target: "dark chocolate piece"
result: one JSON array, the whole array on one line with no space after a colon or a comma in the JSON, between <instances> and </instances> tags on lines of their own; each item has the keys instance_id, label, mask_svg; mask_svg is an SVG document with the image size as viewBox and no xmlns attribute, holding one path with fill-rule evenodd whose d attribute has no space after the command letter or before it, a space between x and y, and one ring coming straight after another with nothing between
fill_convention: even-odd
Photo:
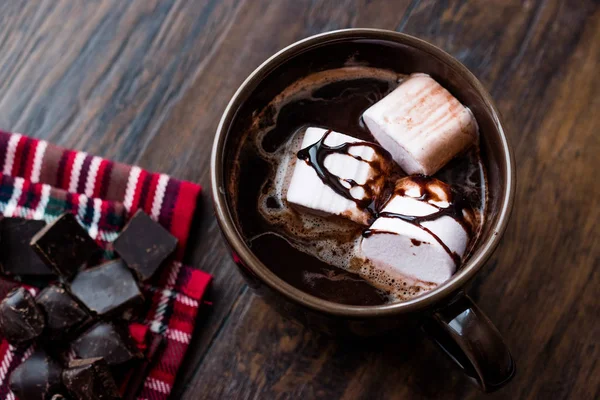
<instances>
[{"instance_id":1,"label":"dark chocolate piece","mask_svg":"<svg viewBox=\"0 0 600 400\"><path fill-rule=\"evenodd\" d=\"M36 303L33 297L28 290L22 287L19 287L12 290L0 304L0 335L13 344L18 344L26 342L35 338L41 334L44 328L44 317L42 312Z\"/></svg>"},{"instance_id":2,"label":"dark chocolate piece","mask_svg":"<svg viewBox=\"0 0 600 400\"><path fill-rule=\"evenodd\" d=\"M119 365L134 359L140 359L142 355L128 331L122 327L114 323L106 322L99 322L93 326L72 343L72 348L79 358L89 358L102 357L110 365Z\"/></svg>"},{"instance_id":3,"label":"dark chocolate piece","mask_svg":"<svg viewBox=\"0 0 600 400\"><path fill-rule=\"evenodd\" d=\"M30 244L31 238L47 225L42 221L28 220L21 218L4 218L0 223L0 236L2 241L0 244L0 264L4 273L10 275L26 275L47 276L54 275L53 270L47 266L41 258L31 249Z\"/></svg>"},{"instance_id":4,"label":"dark chocolate piece","mask_svg":"<svg viewBox=\"0 0 600 400\"><path fill-rule=\"evenodd\" d=\"M128 265L132 269L136 272L140 280L145 280L150 278L175 250L177 245L178 240L159 224L151 219L148 215L139 209L124 228L120 235L114 242L114 249Z\"/></svg>"},{"instance_id":5,"label":"dark chocolate piece","mask_svg":"<svg viewBox=\"0 0 600 400\"><path fill-rule=\"evenodd\" d=\"M91 319L90 315L83 304L79 303L65 288L56 285L52 285L45 288L36 298L36 302L45 313L46 317L46 328L43 335L48 339L53 340L67 340L78 329Z\"/></svg>"},{"instance_id":6,"label":"dark chocolate piece","mask_svg":"<svg viewBox=\"0 0 600 400\"><path fill-rule=\"evenodd\" d=\"M137 398L152 367L162 352L163 349L166 344L166 340L164 336L154 333L150 333L151 340L142 363L134 371L128 383L124 398L127 400L133 400Z\"/></svg>"},{"instance_id":7,"label":"dark chocolate piece","mask_svg":"<svg viewBox=\"0 0 600 400\"><path fill-rule=\"evenodd\" d=\"M22 283L9 279L2 277L0 277L0 299L4 299L8 294L9 292L18 287L22 287Z\"/></svg>"},{"instance_id":8,"label":"dark chocolate piece","mask_svg":"<svg viewBox=\"0 0 600 400\"><path fill-rule=\"evenodd\" d=\"M10 388L20 400L46 400L59 393L61 389L61 374L62 370L61 366L46 353L42 350L36 350L31 356L14 370L10 377Z\"/></svg>"},{"instance_id":9,"label":"dark chocolate piece","mask_svg":"<svg viewBox=\"0 0 600 400\"><path fill-rule=\"evenodd\" d=\"M143 303L143 296L134 277L122 260L113 260L96 267L91 268L81 271L76 275L71 284L71 292L84 304L92 311L102 315L114 315Z\"/></svg>"},{"instance_id":10,"label":"dark chocolate piece","mask_svg":"<svg viewBox=\"0 0 600 400\"><path fill-rule=\"evenodd\" d=\"M95 241L89 236L87 232L77 221L73 214L67 213L62 215L35 235L31 241L31 246L45 262L61 276L69 278L77 272L80 267L91 259L102 250Z\"/></svg>"},{"instance_id":11,"label":"dark chocolate piece","mask_svg":"<svg viewBox=\"0 0 600 400\"><path fill-rule=\"evenodd\" d=\"M72 396L77 399L96 400L108 400L121 399L118 389L107 364L103 358L90 358L84 359L74 360L70 362L68 368L63 371L62 376L63 384Z\"/></svg>"}]
</instances>

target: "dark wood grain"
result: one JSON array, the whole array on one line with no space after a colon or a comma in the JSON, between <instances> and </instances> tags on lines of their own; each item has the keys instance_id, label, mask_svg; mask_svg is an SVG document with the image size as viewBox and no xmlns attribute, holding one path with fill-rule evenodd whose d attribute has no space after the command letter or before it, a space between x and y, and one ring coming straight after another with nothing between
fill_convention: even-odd
<instances>
[{"instance_id":1,"label":"dark wood grain","mask_svg":"<svg viewBox=\"0 0 600 400\"><path fill-rule=\"evenodd\" d=\"M0 129L23 132L61 144L209 185L209 151L218 120L233 92L251 71L272 53L303 37L337 28L372 27L401 30L439 45L467 65L492 93L507 123L518 164L518 186L515 210L501 247L473 284L472 294L502 332L518 361L518 373L512 383L489 398L591 399L600 397L600 335L598 289L600 282L600 219L598 174L600 147L600 84L596 77L600 64L600 13L597 1L502 0L484 1L385 0L295 1L242 0L32 1L0 1ZM195 223L187 261L216 275L211 308L205 308L172 398L461 398L483 397L430 343L415 332L403 340L366 344L336 342L284 320L249 291L233 267L213 217L208 195L203 196Z\"/></svg>"}]
</instances>

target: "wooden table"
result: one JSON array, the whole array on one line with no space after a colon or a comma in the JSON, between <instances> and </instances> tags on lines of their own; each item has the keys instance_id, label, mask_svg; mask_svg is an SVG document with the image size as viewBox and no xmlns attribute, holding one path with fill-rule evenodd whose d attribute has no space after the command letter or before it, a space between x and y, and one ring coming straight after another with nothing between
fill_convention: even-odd
<instances>
[{"instance_id":1,"label":"wooden table","mask_svg":"<svg viewBox=\"0 0 600 400\"><path fill-rule=\"evenodd\" d=\"M486 1L382 0L295 0L43 1L7 0L0 2L0 129L23 132L61 144L197 182L209 187L209 151L219 118L234 90L256 66L277 50L297 40L324 31L350 27L376 27L408 32L438 45L466 64L491 92L505 118L518 163L518 186L515 209L502 245L475 282L472 294L503 334L519 365L513 383L488 398L591 399L600 397L600 229L599 185L600 165L600 7L598 1L490 0ZM325 398L365 399L384 398L484 398L428 340L420 337L383 347L374 343L360 347L335 342L285 321L248 290L231 261L218 231L207 190L200 205L201 222L195 226L190 263L214 274L213 307L204 310L172 398Z\"/></svg>"}]
</instances>

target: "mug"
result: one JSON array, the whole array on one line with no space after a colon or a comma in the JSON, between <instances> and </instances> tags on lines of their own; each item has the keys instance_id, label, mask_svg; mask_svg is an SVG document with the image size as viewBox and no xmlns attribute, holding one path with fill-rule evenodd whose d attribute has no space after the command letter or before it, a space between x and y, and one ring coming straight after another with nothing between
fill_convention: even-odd
<instances>
[{"instance_id":1,"label":"mug","mask_svg":"<svg viewBox=\"0 0 600 400\"><path fill-rule=\"evenodd\" d=\"M211 174L212 194L215 213L223 235L231 249L235 263L252 288L283 315L294 318L308 327L337 336L365 337L392 334L411 326L423 329L456 363L471 378L485 391L493 391L508 382L515 373L515 364L498 331L487 317L465 293L465 288L493 253L508 223L515 192L515 167L512 151L504 131L500 116L490 96L479 81L459 61L440 49L420 39L396 32L374 29L347 29L316 35L292 44L271 57L250 74L233 96L224 113L217 130L211 157ZM282 89L309 73L340 67L349 60L360 65L391 69L399 73L425 72L436 79L473 112L480 126L480 148L488 179L488 198L486 220L474 251L452 278L431 291L407 301L376 306L353 306L335 303L305 293L285 282L266 267L250 250L232 216L230 181L236 148L254 112L262 110Z\"/></svg>"}]
</instances>

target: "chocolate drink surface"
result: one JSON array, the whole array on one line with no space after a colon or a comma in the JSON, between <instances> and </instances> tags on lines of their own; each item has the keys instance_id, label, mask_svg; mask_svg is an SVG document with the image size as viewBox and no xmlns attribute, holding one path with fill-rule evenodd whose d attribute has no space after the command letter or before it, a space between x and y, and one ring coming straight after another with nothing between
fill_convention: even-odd
<instances>
[{"instance_id":1,"label":"chocolate drink surface","mask_svg":"<svg viewBox=\"0 0 600 400\"><path fill-rule=\"evenodd\" d=\"M336 217L323 217L300 211L290 206L285 199L285 193L300 145L301 132L310 126L333 130L370 142L376 142L361 118L364 111L396 88L405 76L388 70L359 66L351 66L314 73L294 83L277 96L263 110L257 110L252 124L245 133L238 149L230 190L236 218L249 247L262 262L283 280L305 292L333 302L354 305L375 305L404 300L419 294L422 287L412 287L404 282L392 282L362 265L357 253L357 242L367 227ZM475 211L478 230L485 216L486 188L485 172L477 148L473 147L438 171L434 177L453 186ZM406 175L399 169L389 172L398 178ZM476 233L470 243L471 248L477 239ZM468 250L462 261L468 257Z\"/></svg>"}]
</instances>

